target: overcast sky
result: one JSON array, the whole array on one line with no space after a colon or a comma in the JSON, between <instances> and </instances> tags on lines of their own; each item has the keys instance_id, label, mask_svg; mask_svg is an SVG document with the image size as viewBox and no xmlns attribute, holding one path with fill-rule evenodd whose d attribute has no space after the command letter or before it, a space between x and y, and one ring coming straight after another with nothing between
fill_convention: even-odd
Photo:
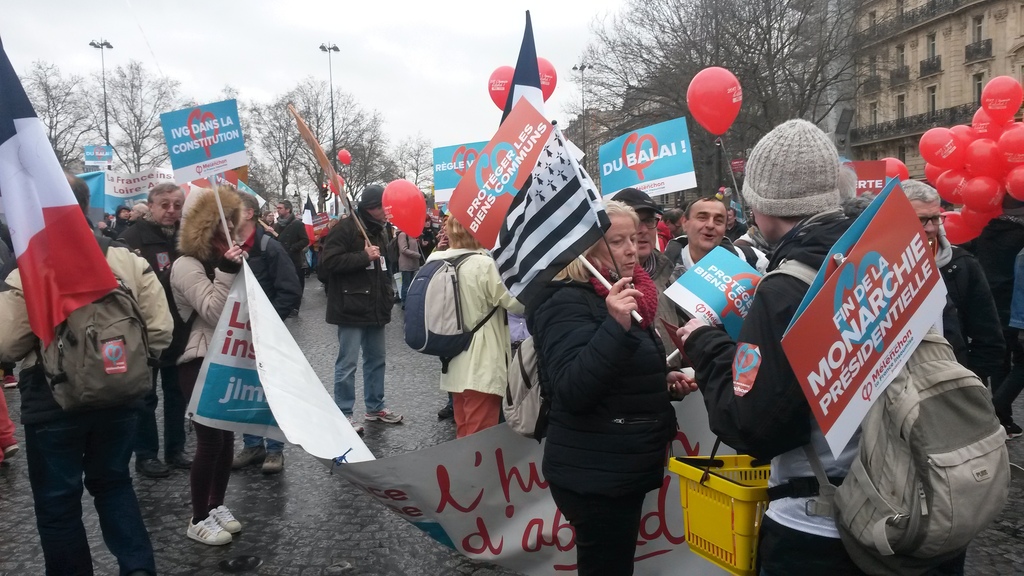
<instances>
[{"instance_id":1,"label":"overcast sky","mask_svg":"<svg viewBox=\"0 0 1024 576\"><path fill-rule=\"evenodd\" d=\"M56 63L63 71L86 75L100 70L100 52L89 45L90 40L107 39L115 48L106 52L107 70L136 58L150 71L181 81L181 93L202 102L215 101L226 84L239 90L241 99L266 101L290 89L305 77L328 78L328 57L317 48L323 42L335 43L341 51L332 55L335 86L353 94L362 106L383 112L392 141L421 132L435 147L490 139L501 116L487 94L487 79L497 66L515 64L525 24L525 9L531 11L538 55L552 61L559 79L546 111L549 118L568 120L566 106L579 100L578 75L571 70L590 40L592 23L621 9L624 0L546 0L536 3L450 0L359 1L293 0L110 0L95 3L78 0L37 0L33 2L0 1L0 37L16 70L22 74L35 59Z\"/></svg>"}]
</instances>

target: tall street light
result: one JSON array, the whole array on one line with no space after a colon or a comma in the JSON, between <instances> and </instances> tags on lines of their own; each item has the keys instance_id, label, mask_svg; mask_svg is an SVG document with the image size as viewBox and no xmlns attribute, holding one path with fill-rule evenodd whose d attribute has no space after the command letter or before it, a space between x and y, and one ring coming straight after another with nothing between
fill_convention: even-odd
<instances>
[{"instance_id":1,"label":"tall street light","mask_svg":"<svg viewBox=\"0 0 1024 576\"><path fill-rule=\"evenodd\" d=\"M103 90L104 106L105 137L106 145L110 147L109 128L109 123L107 99L107 93L105 81L105 64L104 49L112 49L113 47L109 42L101 38L99 42L94 40L89 43L92 48L100 49L101 53L101 73Z\"/></svg>"},{"instance_id":2,"label":"tall street light","mask_svg":"<svg viewBox=\"0 0 1024 576\"><path fill-rule=\"evenodd\" d=\"M339 48L334 44L322 43L318 48L323 52L327 53L329 61L329 72L330 92L331 114L332 144L332 153L331 157L335 170L338 171L339 169L337 157L337 150L335 124L335 114L333 92L333 68L331 54L333 52L340 52Z\"/></svg>"},{"instance_id":3,"label":"tall street light","mask_svg":"<svg viewBox=\"0 0 1024 576\"><path fill-rule=\"evenodd\" d=\"M580 73L581 94L582 106L582 113L583 125L582 132L584 156L584 168L586 169L587 162L591 155L587 146L587 124L586 107L585 94L586 90L585 81L585 70L593 68L593 66L585 63L574 64L572 70Z\"/></svg>"}]
</instances>

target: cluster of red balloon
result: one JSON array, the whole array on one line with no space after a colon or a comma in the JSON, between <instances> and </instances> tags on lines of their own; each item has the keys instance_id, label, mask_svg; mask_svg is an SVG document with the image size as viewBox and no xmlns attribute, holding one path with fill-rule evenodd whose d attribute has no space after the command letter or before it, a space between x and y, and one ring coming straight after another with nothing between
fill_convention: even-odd
<instances>
[{"instance_id":1,"label":"cluster of red balloon","mask_svg":"<svg viewBox=\"0 0 1024 576\"><path fill-rule=\"evenodd\" d=\"M1024 89L1018 81L1008 76L1000 76L992 79L982 90L981 107L975 114L971 126L960 125L949 128L933 128L922 136L919 145L920 154L926 161L925 174L943 199L951 203L964 205L960 212L946 212L944 223L947 239L954 244L961 244L977 237L988 222L1001 214L1003 198L1007 195L1024 202L1024 124L1013 121L1024 99Z\"/></svg>"},{"instance_id":2,"label":"cluster of red balloon","mask_svg":"<svg viewBox=\"0 0 1024 576\"><path fill-rule=\"evenodd\" d=\"M493 71L488 81L488 91L493 103L501 110L505 108L512 86L514 71L513 66L501 66ZM544 101L547 101L554 91L557 83L557 74L555 68L546 58L537 57L542 92Z\"/></svg>"}]
</instances>

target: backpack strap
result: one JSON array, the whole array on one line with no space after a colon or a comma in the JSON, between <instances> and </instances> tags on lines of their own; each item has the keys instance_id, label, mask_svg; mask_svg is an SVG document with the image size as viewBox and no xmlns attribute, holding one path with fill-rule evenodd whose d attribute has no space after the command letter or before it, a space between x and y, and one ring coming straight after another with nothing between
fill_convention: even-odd
<instances>
[{"instance_id":1,"label":"backpack strap","mask_svg":"<svg viewBox=\"0 0 1024 576\"><path fill-rule=\"evenodd\" d=\"M806 503L805 511L810 516L821 516L835 518L835 513L834 501L837 487L830 482L823 465L814 447L810 444L805 444L803 449L817 480L819 495Z\"/></svg>"},{"instance_id":2,"label":"backpack strap","mask_svg":"<svg viewBox=\"0 0 1024 576\"><path fill-rule=\"evenodd\" d=\"M260 247L262 252L266 252L268 248L270 240L270 236L267 234L263 234L261 238Z\"/></svg>"}]
</instances>

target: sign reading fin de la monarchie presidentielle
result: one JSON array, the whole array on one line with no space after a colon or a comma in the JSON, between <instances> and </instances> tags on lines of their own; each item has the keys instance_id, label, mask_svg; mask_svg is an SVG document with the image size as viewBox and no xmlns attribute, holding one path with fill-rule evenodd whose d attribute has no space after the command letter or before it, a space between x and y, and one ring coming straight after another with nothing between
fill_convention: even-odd
<instances>
[{"instance_id":1,"label":"sign reading fin de la monarchie presidentielle","mask_svg":"<svg viewBox=\"0 0 1024 576\"><path fill-rule=\"evenodd\" d=\"M678 118L627 133L601 146L599 150L599 157L601 168L601 188L603 196L608 196L628 187L634 187L652 196L696 188L696 179L685 118Z\"/></svg>"},{"instance_id":2,"label":"sign reading fin de la monarchie presidentielle","mask_svg":"<svg viewBox=\"0 0 1024 576\"><path fill-rule=\"evenodd\" d=\"M860 425L867 411L896 376L929 329L940 320L945 303L946 289L913 207L893 179L832 249L825 263L834 261L833 254L846 254L841 264L823 266L782 339L782 345L817 421L833 454L841 453Z\"/></svg>"},{"instance_id":3,"label":"sign reading fin de la monarchie presidentielle","mask_svg":"<svg viewBox=\"0 0 1024 576\"><path fill-rule=\"evenodd\" d=\"M220 173L249 164L235 100L227 100L161 114L161 123L169 152L176 183L181 184Z\"/></svg>"}]
</instances>

